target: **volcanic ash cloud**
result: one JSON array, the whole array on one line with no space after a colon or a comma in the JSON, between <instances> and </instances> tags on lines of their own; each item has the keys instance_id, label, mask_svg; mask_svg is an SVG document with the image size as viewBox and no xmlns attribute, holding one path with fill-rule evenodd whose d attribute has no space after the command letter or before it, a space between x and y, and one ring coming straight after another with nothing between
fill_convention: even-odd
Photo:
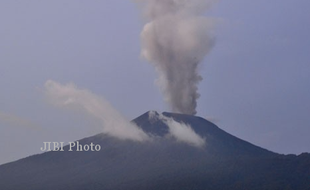
<instances>
[{"instance_id":1,"label":"volcanic ash cloud","mask_svg":"<svg viewBox=\"0 0 310 190\"><path fill-rule=\"evenodd\" d=\"M196 114L196 107L199 96L197 84L203 79L198 72L199 65L205 56L214 45L214 39L212 32L213 20L203 16L204 12L210 7L214 1L206 0L138 0L142 8L147 21L141 34L142 48L141 53L143 57L153 64L159 76L157 83L164 95L164 99L174 112L193 115Z\"/></svg>"}]
</instances>

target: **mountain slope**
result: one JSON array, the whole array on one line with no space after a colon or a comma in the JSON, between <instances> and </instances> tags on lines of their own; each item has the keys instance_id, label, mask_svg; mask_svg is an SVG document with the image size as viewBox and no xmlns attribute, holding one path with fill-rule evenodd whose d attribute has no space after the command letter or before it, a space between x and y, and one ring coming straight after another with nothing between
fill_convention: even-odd
<instances>
[{"instance_id":1,"label":"mountain slope","mask_svg":"<svg viewBox=\"0 0 310 190\"><path fill-rule=\"evenodd\" d=\"M310 157L308 153L297 156L292 155L288 156L280 155L250 144L223 131L213 124L201 118L187 115L168 113L162 114L179 122L190 124L195 132L206 139L206 146L202 148L193 147L185 143L181 143L167 136L169 129L156 112L147 112L133 121L145 131L155 137L152 142L143 142L123 141L101 134L80 140L79 144L100 144L102 149L98 152L89 152L67 151L69 147L64 147L65 152L49 152L33 156L0 166L0 189L11 190L43 190L55 189L59 190L66 189L82 190L87 189L95 190L110 189L125 189L146 190L171 189L181 190L190 189L201 190L206 189L210 190L257 189L310 189Z\"/></svg>"}]
</instances>

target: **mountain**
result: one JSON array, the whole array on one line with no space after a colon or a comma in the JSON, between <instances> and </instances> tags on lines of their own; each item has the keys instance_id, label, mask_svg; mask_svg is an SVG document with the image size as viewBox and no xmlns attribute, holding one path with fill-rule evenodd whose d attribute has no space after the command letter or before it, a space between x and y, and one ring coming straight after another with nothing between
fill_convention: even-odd
<instances>
[{"instance_id":1,"label":"mountain","mask_svg":"<svg viewBox=\"0 0 310 190\"><path fill-rule=\"evenodd\" d=\"M256 146L227 133L208 121L199 117L165 112L161 114L168 118L172 118L176 121L190 125L194 132L204 138L206 142L204 147L195 147L169 137L169 128L157 112L148 112L133 120L141 129L155 138L152 142L138 142L121 140L102 134L82 139L78 141L82 145L93 143L101 145L101 150L92 152L68 151L70 146L65 146L63 152L48 152L32 156L0 166L0 189L7 190L106 190L205 190L257 190L291 190L310 190L310 154L306 153L299 155L281 155Z\"/></svg>"}]
</instances>

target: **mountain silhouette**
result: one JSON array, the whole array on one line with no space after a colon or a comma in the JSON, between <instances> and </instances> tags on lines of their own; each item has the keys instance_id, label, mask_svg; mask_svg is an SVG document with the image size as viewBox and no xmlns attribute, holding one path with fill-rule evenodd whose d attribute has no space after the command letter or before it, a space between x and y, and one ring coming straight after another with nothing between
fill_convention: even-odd
<instances>
[{"instance_id":1,"label":"mountain silhouette","mask_svg":"<svg viewBox=\"0 0 310 190\"><path fill-rule=\"evenodd\" d=\"M141 129L153 137L152 142L139 142L117 139L104 134L100 134L77 141L82 145L93 143L101 145L101 150L92 152L78 151L68 151L69 147L65 146L63 152L48 152L32 156L0 166L0 189L7 190L140 190L242 190L281 190L310 190L310 156L307 152L300 155L281 155L256 146L227 133L212 123L202 118L189 115L170 113L161 113L166 117L191 126L194 132L205 139L205 145L201 147L195 147L169 137L169 128L156 111L144 114L133 120Z\"/></svg>"}]
</instances>

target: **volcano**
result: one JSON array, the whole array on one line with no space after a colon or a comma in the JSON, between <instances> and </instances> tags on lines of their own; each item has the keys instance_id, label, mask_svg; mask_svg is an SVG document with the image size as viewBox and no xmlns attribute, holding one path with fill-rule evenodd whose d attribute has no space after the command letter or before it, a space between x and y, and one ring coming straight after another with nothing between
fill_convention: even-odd
<instances>
[{"instance_id":1,"label":"volcano","mask_svg":"<svg viewBox=\"0 0 310 190\"><path fill-rule=\"evenodd\" d=\"M29 157L0 166L0 189L7 190L92 190L180 190L233 190L237 189L252 190L274 190L279 189L310 190L310 154L306 153L299 155L284 155L272 152L240 139L224 131L212 123L200 117L165 112L161 114L166 117L191 126L194 132L205 139L205 145L201 147L195 147L169 137L169 128L156 111L145 113L132 121L145 132L154 138L149 142L139 142L117 139L104 134L100 134L77 141L82 145L93 143L101 145L101 150L92 152L78 151L68 151L70 146L65 146L63 152L47 152Z\"/></svg>"}]
</instances>

